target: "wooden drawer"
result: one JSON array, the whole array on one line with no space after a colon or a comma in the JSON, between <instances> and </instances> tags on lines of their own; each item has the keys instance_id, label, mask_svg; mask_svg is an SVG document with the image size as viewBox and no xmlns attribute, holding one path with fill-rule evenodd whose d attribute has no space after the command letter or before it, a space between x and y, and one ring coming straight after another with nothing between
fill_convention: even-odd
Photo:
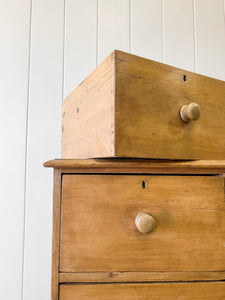
<instances>
[{"instance_id":1,"label":"wooden drawer","mask_svg":"<svg viewBox=\"0 0 225 300\"><path fill-rule=\"evenodd\" d=\"M77 299L81 300L86 299L97 299L95 300L112 299L119 300L132 299L137 300L137 299L166 300L182 299L183 300L225 300L225 282L216 282L202 283L176 283L134 284L92 284L82 285L78 284L74 285L60 285L60 300L73 300Z\"/></svg>"},{"instance_id":2,"label":"wooden drawer","mask_svg":"<svg viewBox=\"0 0 225 300\"><path fill-rule=\"evenodd\" d=\"M225 140L224 136L225 128L225 82L183 70L116 50L85 80L63 101L63 109L62 158L116 157L133 157L173 159L225 159ZM182 122L180 115L180 108L193 102L197 103L201 110L201 116L198 121Z\"/></svg>"},{"instance_id":3,"label":"wooden drawer","mask_svg":"<svg viewBox=\"0 0 225 300\"><path fill-rule=\"evenodd\" d=\"M125 272L153 272L218 271L225 270L225 214L224 191L224 177L215 176L121 175L74 175L63 175L62 184L61 218L60 259L60 272L114 272L118 271ZM151 233L140 233L135 226L135 218L141 212L147 212L155 218L156 226ZM62 299L74 299L67 296Z\"/></svg>"}]
</instances>

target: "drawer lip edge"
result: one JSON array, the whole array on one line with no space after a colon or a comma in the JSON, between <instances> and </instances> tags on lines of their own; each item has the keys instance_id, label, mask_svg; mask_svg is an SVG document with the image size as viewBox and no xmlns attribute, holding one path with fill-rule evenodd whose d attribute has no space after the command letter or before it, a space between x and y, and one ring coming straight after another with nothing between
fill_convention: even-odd
<instances>
[{"instance_id":1,"label":"drawer lip edge","mask_svg":"<svg viewBox=\"0 0 225 300\"><path fill-rule=\"evenodd\" d=\"M218 281L225 280L225 271L198 271L200 272L192 271L184 272L76 272L72 272L68 273L62 272L59 273L59 284L68 283L92 283L96 282L103 283L110 283L117 282L121 283L132 282L178 282L213 281Z\"/></svg>"}]
</instances>

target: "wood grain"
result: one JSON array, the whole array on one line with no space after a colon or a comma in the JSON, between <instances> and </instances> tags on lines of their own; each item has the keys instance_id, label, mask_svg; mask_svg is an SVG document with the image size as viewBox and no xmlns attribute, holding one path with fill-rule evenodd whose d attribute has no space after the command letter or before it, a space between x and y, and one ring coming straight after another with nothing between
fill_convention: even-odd
<instances>
[{"instance_id":1,"label":"wood grain","mask_svg":"<svg viewBox=\"0 0 225 300\"><path fill-rule=\"evenodd\" d=\"M225 82L203 76L139 57L122 52L116 50L115 55L115 84L116 88L115 93L115 156L120 157L138 157L172 159L225 159L225 140L224 136L225 128L225 107L224 103ZM185 124L181 119L179 115L180 108L184 105L193 102L197 102L202 110L201 119L196 122L192 122ZM184 75L186 76L186 81L182 80Z\"/></svg>"},{"instance_id":2,"label":"wood grain","mask_svg":"<svg viewBox=\"0 0 225 300\"><path fill-rule=\"evenodd\" d=\"M224 102L225 82L190 72L147 59L116 50L98 67L94 70L88 78L64 100L63 110L62 158L125 157L172 159L225 159L225 141L224 137L225 125L225 107ZM185 123L181 120L179 112L182 106L194 102L198 103L202 111L201 119L196 122Z\"/></svg>"},{"instance_id":3,"label":"wood grain","mask_svg":"<svg viewBox=\"0 0 225 300\"><path fill-rule=\"evenodd\" d=\"M63 101L62 126L62 157L67 158L109 156L114 156L114 116L114 82L113 69L114 54L112 54L93 72Z\"/></svg>"},{"instance_id":4,"label":"wood grain","mask_svg":"<svg viewBox=\"0 0 225 300\"><path fill-rule=\"evenodd\" d=\"M204 272L93 272L59 273L59 283L72 283L79 282L77 283L88 282L122 282L157 282L164 281L162 282L175 281L200 281L221 280L225 280L225 271L209 272Z\"/></svg>"},{"instance_id":5,"label":"wood grain","mask_svg":"<svg viewBox=\"0 0 225 300\"><path fill-rule=\"evenodd\" d=\"M172 300L176 299L189 300L191 299L196 300L224 300L225 296L225 282L212 282L208 283L171 283L139 284L98 284L78 285L80 284L72 285L60 285L60 300L90 299L94 299L98 300L103 299L113 299L117 300L119 299L123 300L127 299L136 299L167 300Z\"/></svg>"},{"instance_id":6,"label":"wood grain","mask_svg":"<svg viewBox=\"0 0 225 300\"><path fill-rule=\"evenodd\" d=\"M72 159L57 159L55 160L51 160L44 163L44 167L62 168L64 173L132 173L145 173L168 174L218 174L222 175L225 171L225 161L215 161L217 160L209 161L202 160L194 161L173 161L141 159L90 159L86 160Z\"/></svg>"},{"instance_id":7,"label":"wood grain","mask_svg":"<svg viewBox=\"0 0 225 300\"><path fill-rule=\"evenodd\" d=\"M58 300L59 298L58 290L59 278L59 263L60 231L60 220L61 188L61 173L60 169L55 169L54 172L54 179L53 210L53 220L52 241L52 273L51 282L52 280L51 287L51 300Z\"/></svg>"},{"instance_id":8,"label":"wood grain","mask_svg":"<svg viewBox=\"0 0 225 300\"><path fill-rule=\"evenodd\" d=\"M225 225L224 178L211 176L165 176L93 175L63 175L61 233L61 243L60 250L61 254L60 267L60 272L85 272L102 271L107 272L130 271L157 271L161 272L178 271L222 271L225 267L225 249L224 245ZM156 228L149 234L139 233L135 226L135 219L139 212L148 212L156 219ZM147 188L143 189L143 180Z\"/></svg>"}]
</instances>

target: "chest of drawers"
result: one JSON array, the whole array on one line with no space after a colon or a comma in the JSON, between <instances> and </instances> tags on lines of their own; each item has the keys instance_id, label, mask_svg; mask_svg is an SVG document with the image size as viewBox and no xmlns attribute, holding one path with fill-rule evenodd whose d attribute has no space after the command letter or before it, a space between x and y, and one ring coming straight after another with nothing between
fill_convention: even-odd
<instances>
[{"instance_id":1,"label":"chest of drawers","mask_svg":"<svg viewBox=\"0 0 225 300\"><path fill-rule=\"evenodd\" d=\"M57 160L46 162L45 167L54 167L53 239L52 260L52 300L99 299L149 299L153 300L168 299L201 299L214 300L225 299L225 203L224 184L225 161L191 161L185 162L132 159L90 159L88 160Z\"/></svg>"}]
</instances>

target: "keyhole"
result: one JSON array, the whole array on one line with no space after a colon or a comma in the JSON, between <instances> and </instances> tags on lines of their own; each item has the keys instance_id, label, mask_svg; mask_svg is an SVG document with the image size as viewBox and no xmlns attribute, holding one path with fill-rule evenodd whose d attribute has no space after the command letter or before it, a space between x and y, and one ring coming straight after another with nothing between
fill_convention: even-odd
<instances>
[{"instance_id":1,"label":"keyhole","mask_svg":"<svg viewBox=\"0 0 225 300\"><path fill-rule=\"evenodd\" d=\"M142 188L145 189L146 189L147 185L148 184L144 181L142 181Z\"/></svg>"},{"instance_id":2,"label":"keyhole","mask_svg":"<svg viewBox=\"0 0 225 300\"><path fill-rule=\"evenodd\" d=\"M186 81L186 75L183 75L183 81Z\"/></svg>"}]
</instances>

